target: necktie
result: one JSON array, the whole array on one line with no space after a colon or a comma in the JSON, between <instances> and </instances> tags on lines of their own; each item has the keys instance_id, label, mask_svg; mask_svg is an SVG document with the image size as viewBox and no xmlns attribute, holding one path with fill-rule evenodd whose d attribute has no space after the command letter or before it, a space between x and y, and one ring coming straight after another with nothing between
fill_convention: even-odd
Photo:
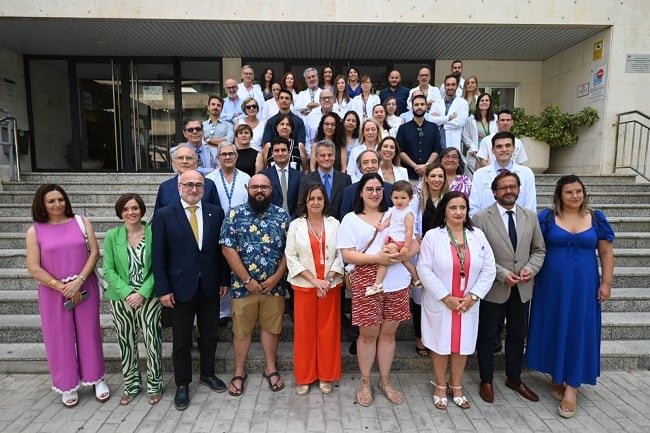
<instances>
[{"instance_id":1,"label":"necktie","mask_svg":"<svg viewBox=\"0 0 650 433\"><path fill-rule=\"evenodd\" d=\"M202 158L202 152L200 148L198 148L196 149L197 157L197 167L204 167L203 161Z\"/></svg>"},{"instance_id":2,"label":"necktie","mask_svg":"<svg viewBox=\"0 0 650 433\"><path fill-rule=\"evenodd\" d=\"M501 168L498 170L499 174L502 174L508 172L509 170L505 168ZM511 210L510 212L512 212Z\"/></svg>"},{"instance_id":3,"label":"necktie","mask_svg":"<svg viewBox=\"0 0 650 433\"><path fill-rule=\"evenodd\" d=\"M187 208L190 212L190 225L195 238L198 245L199 239L199 233L198 220L196 214L196 210L199 208L196 206L190 206Z\"/></svg>"},{"instance_id":4,"label":"necktie","mask_svg":"<svg viewBox=\"0 0 650 433\"><path fill-rule=\"evenodd\" d=\"M324 187L325 187L328 198L329 199L331 199L331 187L332 189L331 180L331 175L330 173L326 173L323 177L324 177Z\"/></svg>"},{"instance_id":5,"label":"necktie","mask_svg":"<svg viewBox=\"0 0 650 433\"><path fill-rule=\"evenodd\" d=\"M284 210L288 212L288 204L287 195L288 187L286 173L286 168L282 168L284 169L281 169L281 177L282 201L282 206Z\"/></svg>"},{"instance_id":6,"label":"necktie","mask_svg":"<svg viewBox=\"0 0 650 433\"><path fill-rule=\"evenodd\" d=\"M514 212L510 210L505 212L508 214L508 234L514 250L516 250L517 244L517 235L514 218L513 217Z\"/></svg>"}]
</instances>

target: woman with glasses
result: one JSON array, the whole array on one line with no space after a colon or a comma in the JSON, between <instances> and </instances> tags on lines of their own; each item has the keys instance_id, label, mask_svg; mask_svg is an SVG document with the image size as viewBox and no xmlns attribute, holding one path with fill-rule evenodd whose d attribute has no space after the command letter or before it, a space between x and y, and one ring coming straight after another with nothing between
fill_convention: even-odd
<instances>
[{"instance_id":1,"label":"woman with glasses","mask_svg":"<svg viewBox=\"0 0 650 433\"><path fill-rule=\"evenodd\" d=\"M262 143L261 143L266 122L259 119L258 115L259 111L259 105L256 99L250 97L243 100L241 107L246 116L244 118L237 121L235 127L244 124L248 125L252 129L251 147L259 152L262 148Z\"/></svg>"},{"instance_id":2,"label":"woman with glasses","mask_svg":"<svg viewBox=\"0 0 650 433\"><path fill-rule=\"evenodd\" d=\"M360 81L360 93L351 100L351 109L357 113L362 121L372 117L373 109L374 106L381 104L380 97L372 92L372 82L370 76L364 75Z\"/></svg>"},{"instance_id":3,"label":"woman with glasses","mask_svg":"<svg viewBox=\"0 0 650 433\"><path fill-rule=\"evenodd\" d=\"M472 179L468 176L464 176L465 169L465 165L460 153L456 148L450 147L443 150L440 154L437 162L445 169L448 188L449 191L460 191L469 199L471 188Z\"/></svg>"},{"instance_id":4,"label":"woman with glasses","mask_svg":"<svg viewBox=\"0 0 650 433\"><path fill-rule=\"evenodd\" d=\"M335 157L334 168L339 171L344 171L347 166L348 155L345 143L344 128L342 122L337 114L332 112L323 115L319 123L316 135L313 142L317 143L323 140L328 140L334 143L335 147ZM313 151L310 159L311 171L316 170L316 155Z\"/></svg>"},{"instance_id":5,"label":"woman with glasses","mask_svg":"<svg viewBox=\"0 0 650 433\"><path fill-rule=\"evenodd\" d=\"M359 327L360 334L357 343L357 355L361 376L356 398L359 405L366 407L371 405L373 400L373 387L370 380L371 370L376 358L379 372L378 387L392 404L401 404L404 399L402 393L393 386L390 379L390 374L395 352L395 335L400 322L409 319L409 287L411 276L401 260L407 260L417 253L419 246L418 242L411 242L412 246L406 254L388 253L384 250L384 239L388 229L379 230L379 225L383 220L388 207L384 198L382 178L376 173L368 173L363 175L358 183L353 212L348 213L342 220L337 237L337 246L340 250L345 263L355 268L350 277L352 285L352 324ZM384 292L371 296L365 297L366 288L374 283L379 263L387 267L387 272L383 282Z\"/></svg>"}]
</instances>

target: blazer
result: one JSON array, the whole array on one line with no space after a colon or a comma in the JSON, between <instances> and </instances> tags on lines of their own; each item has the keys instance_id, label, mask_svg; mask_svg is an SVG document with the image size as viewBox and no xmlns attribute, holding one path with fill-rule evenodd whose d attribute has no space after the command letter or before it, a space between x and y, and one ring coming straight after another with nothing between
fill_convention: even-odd
<instances>
[{"instance_id":1,"label":"blazer","mask_svg":"<svg viewBox=\"0 0 650 433\"><path fill-rule=\"evenodd\" d=\"M505 303L510 296L511 288L503 283L510 272L517 274L523 269L530 271L533 276L537 274L544 261L546 249L537 216L534 212L516 204L516 215L517 249L513 250L512 244L496 203L490 206L476 214L472 219L473 223L483 231L491 246L495 256L497 275L493 284L485 299L490 302L501 304ZM532 278L528 281L516 284L523 304L532 298L534 282Z\"/></svg>"},{"instance_id":2,"label":"blazer","mask_svg":"<svg viewBox=\"0 0 650 433\"><path fill-rule=\"evenodd\" d=\"M176 202L160 209L152 225L152 260L157 295L161 296L173 293L176 300L189 301L194 297L200 285L206 297L210 298L219 297L219 286L229 286L230 274L219 244L220 231L224 216L223 208L207 203L202 203L203 225L203 242L201 250L197 245L188 219L179 198Z\"/></svg>"},{"instance_id":3,"label":"blazer","mask_svg":"<svg viewBox=\"0 0 650 433\"><path fill-rule=\"evenodd\" d=\"M290 223L286 241L285 254L288 270L287 283L301 287L313 287L313 284L298 274L308 269L312 274L316 275L314 259L311 246L306 219L302 216ZM339 250L336 248L337 244L336 239L339 223L334 217L329 216L324 219L325 233L325 274L331 271L337 274L332 282L334 287L342 283L343 268Z\"/></svg>"},{"instance_id":4,"label":"blazer","mask_svg":"<svg viewBox=\"0 0 650 433\"><path fill-rule=\"evenodd\" d=\"M352 183L349 175L334 169L333 173L331 194L331 198L329 202L329 215L340 221L345 214L341 214L341 206L343 198L344 189ZM313 182L322 183L318 170L317 170L305 176L302 181L299 196L302 196L302 193L306 184Z\"/></svg>"},{"instance_id":5,"label":"blazer","mask_svg":"<svg viewBox=\"0 0 650 433\"><path fill-rule=\"evenodd\" d=\"M114 300L124 300L129 295L134 292L130 285L129 259L128 256L128 235L125 225L106 231L103 247L103 273L108 286L105 294L107 298ZM151 249L152 241L152 233L151 226L142 221L142 223L145 227L145 242L144 281L137 293L148 299L154 296L154 277L152 269L152 253Z\"/></svg>"},{"instance_id":6,"label":"blazer","mask_svg":"<svg viewBox=\"0 0 650 433\"><path fill-rule=\"evenodd\" d=\"M159 210L159 209L172 203L179 202L180 198L178 187L178 175L165 181L160 184L158 191L154 208L154 213ZM203 203L209 203L221 207L221 205L216 187L213 181L207 178L203 181L205 182L204 194L202 200Z\"/></svg>"},{"instance_id":7,"label":"blazer","mask_svg":"<svg viewBox=\"0 0 650 433\"><path fill-rule=\"evenodd\" d=\"M356 190L358 186L358 182L355 182L344 189L342 202L340 210L341 219L348 213L354 211L354 202L356 194ZM392 186L393 185L383 181L384 190L383 195L386 202L389 207L393 205L392 201L390 197Z\"/></svg>"},{"instance_id":8,"label":"blazer","mask_svg":"<svg viewBox=\"0 0 650 433\"><path fill-rule=\"evenodd\" d=\"M294 215L296 211L299 196L301 182L304 175L301 171L295 169L287 166L288 172L288 185L287 198L288 212L290 216ZM275 166L271 166L259 172L259 174L264 174L269 178L272 186L272 196L271 194L272 203L282 208L282 192L280 180Z\"/></svg>"}]
</instances>

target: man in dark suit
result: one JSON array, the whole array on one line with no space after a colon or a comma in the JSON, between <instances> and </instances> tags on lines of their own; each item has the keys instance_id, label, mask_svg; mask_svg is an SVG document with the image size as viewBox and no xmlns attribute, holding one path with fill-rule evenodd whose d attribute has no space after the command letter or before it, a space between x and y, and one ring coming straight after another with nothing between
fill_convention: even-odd
<instances>
[{"instance_id":1,"label":"man in dark suit","mask_svg":"<svg viewBox=\"0 0 650 433\"><path fill-rule=\"evenodd\" d=\"M293 95L290 90L281 89L278 96L278 102L279 112L267 120L264 130L262 141L262 146L269 142L277 135L275 123L282 114L289 115L293 121L294 127L293 125L292 137L297 144L301 143L304 145L306 142L306 130L304 122L302 118L291 111L291 105L293 101Z\"/></svg>"},{"instance_id":2,"label":"man in dark suit","mask_svg":"<svg viewBox=\"0 0 650 433\"><path fill-rule=\"evenodd\" d=\"M481 383L479 393L483 400L490 403L494 401L493 379L494 359L493 349L499 323L506 317L506 335L505 350L506 372L506 386L514 390L528 400L538 401L538 396L521 381L521 373L524 356L524 343L527 333L529 306L533 291L533 278L542 266L546 251L536 212L515 204L520 192L521 181L516 173L506 171L496 176L491 185L496 202L476 214L472 219L473 223L483 231L494 252L497 270L497 275L490 291L480 303L477 345Z\"/></svg>"},{"instance_id":3,"label":"man in dark suit","mask_svg":"<svg viewBox=\"0 0 650 433\"><path fill-rule=\"evenodd\" d=\"M304 177L301 186L299 196L301 196L305 185L312 182L321 183L325 186L329 201L329 214L340 221L343 215L340 212L341 203L343 198L343 190L352 183L349 175L334 169L335 153L335 146L333 142L329 140L323 140L314 144L313 150L316 156L317 169L308 175Z\"/></svg>"},{"instance_id":4,"label":"man in dark suit","mask_svg":"<svg viewBox=\"0 0 650 433\"><path fill-rule=\"evenodd\" d=\"M154 213L163 207L169 204L178 202L180 196L179 191L179 176L189 170L195 170L197 167L198 159L195 150L189 145L184 144L177 147L172 156L173 163L178 173L177 175L161 183L159 187L154 209ZM206 179L204 183L205 184L202 201L221 207L217 190L212 180Z\"/></svg>"},{"instance_id":5,"label":"man in dark suit","mask_svg":"<svg viewBox=\"0 0 650 433\"><path fill-rule=\"evenodd\" d=\"M365 150L357 158L357 165L362 174L371 173L377 173L379 169L379 162L380 158L377 152L373 150ZM357 181L344 189L340 210L341 219L348 213L354 210L354 202L358 183ZM383 182L384 190L383 195L389 207L393 205L390 196L392 185L386 182Z\"/></svg>"},{"instance_id":6,"label":"man in dark suit","mask_svg":"<svg viewBox=\"0 0 650 433\"><path fill-rule=\"evenodd\" d=\"M290 143L286 138L278 136L271 140L271 146L270 151L274 161L274 165L265 169L260 172L270 179L272 187L272 192L271 199L273 204L282 208L289 213L290 217L295 215L301 181L304 176L302 172L289 166L290 155L289 150ZM283 175L286 180L286 184L283 189L282 181Z\"/></svg>"},{"instance_id":7,"label":"man in dark suit","mask_svg":"<svg viewBox=\"0 0 650 433\"><path fill-rule=\"evenodd\" d=\"M226 391L226 385L214 375L214 370L219 312L219 297L227 293L229 281L229 271L219 245L219 237L224 215L222 208L201 201L204 187L204 176L197 171L189 170L180 175L180 198L174 203L160 209L152 225L152 261L157 294L162 304L172 310L173 358L175 381L177 388L174 401L177 410L184 410L190 404L188 387L192 380L192 360L191 356L193 323L196 316L201 339L200 349L200 380L216 392Z\"/></svg>"}]
</instances>

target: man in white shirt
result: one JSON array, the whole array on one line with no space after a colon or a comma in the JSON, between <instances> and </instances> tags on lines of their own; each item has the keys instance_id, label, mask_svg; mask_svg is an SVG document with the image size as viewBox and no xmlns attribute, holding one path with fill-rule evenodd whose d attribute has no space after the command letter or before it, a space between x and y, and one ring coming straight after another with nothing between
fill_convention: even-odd
<instances>
[{"instance_id":1,"label":"man in white shirt","mask_svg":"<svg viewBox=\"0 0 650 433\"><path fill-rule=\"evenodd\" d=\"M239 99L243 101L250 97L255 99L260 107L264 106L265 100L261 88L258 84L253 84L254 74L253 68L249 65L244 65L241 70L241 76L242 82L238 84L237 94ZM260 114L260 110L258 110L258 118L261 118Z\"/></svg>"},{"instance_id":2,"label":"man in white shirt","mask_svg":"<svg viewBox=\"0 0 650 433\"><path fill-rule=\"evenodd\" d=\"M311 67L304 70L303 76L308 88L299 93L294 103L295 111L301 115L305 121L307 116L311 113L311 111L320 106L319 99L321 91L318 85L319 81L318 72L316 68Z\"/></svg>"},{"instance_id":3,"label":"man in white shirt","mask_svg":"<svg viewBox=\"0 0 650 433\"><path fill-rule=\"evenodd\" d=\"M442 98L440 90L437 87L430 85L431 75L431 69L427 66L422 66L418 72L417 79L419 85L410 90L407 102L408 112L412 109L413 92L420 90L425 97L427 104L426 111L428 112L431 108L433 102Z\"/></svg>"},{"instance_id":4,"label":"man in white shirt","mask_svg":"<svg viewBox=\"0 0 650 433\"><path fill-rule=\"evenodd\" d=\"M457 96L458 78L455 74L450 74L445 77L444 89L445 91L445 98L434 102L431 109L431 121L435 123L440 127L441 145L442 149L453 147L457 149L462 156L462 147L461 143L462 133L469 114L469 106L467 102L464 98Z\"/></svg>"},{"instance_id":5,"label":"man in white shirt","mask_svg":"<svg viewBox=\"0 0 650 433\"><path fill-rule=\"evenodd\" d=\"M323 116L333 111L334 99L333 93L328 89L324 89L320 92L319 99L320 106L313 109L307 117L307 120L305 125L306 131L306 138L307 142L305 144L306 151L308 156L311 157L311 153L312 143L317 134L318 126Z\"/></svg>"},{"instance_id":6,"label":"man in white shirt","mask_svg":"<svg viewBox=\"0 0 650 433\"><path fill-rule=\"evenodd\" d=\"M458 86L456 90L456 96L462 97L464 86L465 80L462 76L462 72L463 66L462 60L457 59L452 62L451 67L451 74L458 78ZM445 82L443 82L440 87L441 94L445 95Z\"/></svg>"},{"instance_id":7,"label":"man in white shirt","mask_svg":"<svg viewBox=\"0 0 650 433\"><path fill-rule=\"evenodd\" d=\"M491 150L492 144L492 138L494 134L484 137L480 144L479 149L476 155L479 161L479 166L484 167L495 162L494 155ZM503 109L498 112L497 122L498 132L506 131L509 132L514 124L512 112L507 109ZM522 142L519 139L515 138L515 145L514 152L512 157L514 162L518 164L523 164L528 160L526 152Z\"/></svg>"},{"instance_id":8,"label":"man in white shirt","mask_svg":"<svg viewBox=\"0 0 650 433\"><path fill-rule=\"evenodd\" d=\"M227 95L226 99L224 100L221 118L226 121L234 125L235 122L241 118L245 117L241 109L242 101L238 95L238 85L235 79L231 78L225 81L224 85L224 89Z\"/></svg>"},{"instance_id":9,"label":"man in white shirt","mask_svg":"<svg viewBox=\"0 0 650 433\"><path fill-rule=\"evenodd\" d=\"M521 187L519 196L516 201L517 204L533 211L537 212L536 190L534 174L530 168L516 164L512 159L515 137L509 132L503 131L495 134L492 139L492 151L495 157L495 162L479 169L474 173L470 197L470 217L479 211L491 205L495 200L491 187L492 182L498 174L507 171L515 173L518 175L521 182Z\"/></svg>"}]
</instances>

